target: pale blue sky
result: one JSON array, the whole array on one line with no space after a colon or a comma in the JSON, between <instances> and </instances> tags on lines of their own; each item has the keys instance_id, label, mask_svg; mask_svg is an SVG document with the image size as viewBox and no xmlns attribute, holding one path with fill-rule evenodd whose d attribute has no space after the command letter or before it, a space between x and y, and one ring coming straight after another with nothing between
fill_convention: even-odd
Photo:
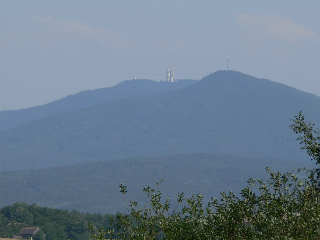
<instances>
[{"instance_id":1,"label":"pale blue sky","mask_svg":"<svg viewBox=\"0 0 320 240\"><path fill-rule=\"evenodd\" d=\"M226 68L226 59L229 52L231 69L282 83L320 95L319 69L320 57L320 1L249 1L215 1L211 0L193 1L184 0L158 1L145 0L109 1L84 1L80 0L70 1L26 1L2 0L0 6L0 110L23 108L46 103L83 90L112 86L124 80L135 77L164 80L166 69L172 65L176 78L190 78L199 79L212 72Z\"/></svg>"}]
</instances>

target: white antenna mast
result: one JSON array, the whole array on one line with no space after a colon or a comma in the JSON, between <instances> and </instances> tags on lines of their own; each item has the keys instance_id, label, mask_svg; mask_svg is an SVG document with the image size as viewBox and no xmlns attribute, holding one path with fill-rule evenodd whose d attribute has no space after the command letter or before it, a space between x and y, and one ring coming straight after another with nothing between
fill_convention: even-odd
<instances>
[{"instance_id":1,"label":"white antenna mast","mask_svg":"<svg viewBox=\"0 0 320 240\"><path fill-rule=\"evenodd\" d=\"M229 59L230 59L230 55L228 53L227 62L227 71L230 70Z\"/></svg>"}]
</instances>

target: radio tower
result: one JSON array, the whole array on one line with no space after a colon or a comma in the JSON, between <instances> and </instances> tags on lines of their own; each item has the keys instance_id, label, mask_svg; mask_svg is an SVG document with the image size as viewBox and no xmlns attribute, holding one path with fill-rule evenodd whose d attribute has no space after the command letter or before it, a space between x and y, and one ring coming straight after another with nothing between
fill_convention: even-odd
<instances>
[{"instance_id":1,"label":"radio tower","mask_svg":"<svg viewBox=\"0 0 320 240\"><path fill-rule=\"evenodd\" d=\"M171 66L170 77L170 82L174 82L174 72L172 67Z\"/></svg>"},{"instance_id":2,"label":"radio tower","mask_svg":"<svg viewBox=\"0 0 320 240\"><path fill-rule=\"evenodd\" d=\"M230 55L228 53L227 62L227 71L230 70L229 59L230 59Z\"/></svg>"}]
</instances>

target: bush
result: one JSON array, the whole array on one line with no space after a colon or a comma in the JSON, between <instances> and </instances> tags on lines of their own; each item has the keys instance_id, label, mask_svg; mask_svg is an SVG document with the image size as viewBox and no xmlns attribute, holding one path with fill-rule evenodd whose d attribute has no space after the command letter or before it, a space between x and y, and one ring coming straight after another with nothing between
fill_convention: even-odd
<instances>
[{"instance_id":1,"label":"bush","mask_svg":"<svg viewBox=\"0 0 320 240\"><path fill-rule=\"evenodd\" d=\"M220 200L212 198L209 203L204 204L202 195L194 195L190 198L186 198L183 194L178 194L177 205L172 209L170 199L162 199L159 182L155 188L148 187L143 190L148 195L148 203L143 207L133 200L127 206L128 213L116 215L112 220L117 224L117 228L107 229L102 228L97 232L91 225L91 239L99 240L116 238L125 239L233 239L320 239L320 205L319 184L320 174L318 169L312 171L301 169L285 173L272 172L270 168L265 168L269 175L268 181L249 179L246 186L237 197L233 192L226 193L222 192ZM320 164L320 136L319 131L313 130L313 124L307 124L301 112L299 116L295 116L294 123L291 128L299 135L298 139L302 145L302 149L306 149L309 155ZM126 186L120 185L120 190L125 197L127 191Z\"/></svg>"},{"instance_id":2,"label":"bush","mask_svg":"<svg viewBox=\"0 0 320 240\"><path fill-rule=\"evenodd\" d=\"M35 235L33 238L33 240L45 240L45 236L44 232L40 229Z\"/></svg>"},{"instance_id":3,"label":"bush","mask_svg":"<svg viewBox=\"0 0 320 240\"><path fill-rule=\"evenodd\" d=\"M241 191L240 198L231 192L227 194L223 192L221 200L213 199L204 206L202 194L186 198L182 193L178 195L178 204L182 210L173 210L180 208L176 206L172 211L169 199L163 200L159 189L150 187L143 189L150 199L147 206L141 207L134 201L129 204L129 214L119 214L113 219L119 223L117 229L102 229L97 233L92 232L91 239L108 239L112 238L129 239L318 239L320 235L320 200L319 195L310 178L300 179L293 171L285 173L273 172L267 168L270 178L267 182L260 180L249 179L248 186ZM127 187L120 185L121 190L125 197ZM297 173L304 172L309 175L311 173L300 168Z\"/></svg>"}]
</instances>

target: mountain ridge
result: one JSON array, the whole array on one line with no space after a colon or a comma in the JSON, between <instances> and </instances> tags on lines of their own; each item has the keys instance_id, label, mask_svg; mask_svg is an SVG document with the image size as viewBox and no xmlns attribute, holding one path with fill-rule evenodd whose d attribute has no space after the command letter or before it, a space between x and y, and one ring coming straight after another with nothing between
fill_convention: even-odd
<instances>
[{"instance_id":1,"label":"mountain ridge","mask_svg":"<svg viewBox=\"0 0 320 240\"><path fill-rule=\"evenodd\" d=\"M121 182L128 187L127 200L137 200L143 205L146 199L142 189L148 186L154 186L156 182L163 181L160 186L164 198L169 197L174 204L178 192L184 192L186 196L200 193L204 195L206 201L213 197L220 198L220 191L240 193L240 190L246 186L246 181L250 178L267 178L265 167L271 167L273 171L290 171L294 168L305 167L312 168L313 164L309 161L301 163L290 160L280 161L273 159L261 159L243 158L213 154L182 154L184 155L161 156L151 158L123 159L119 160L88 163L34 170L1 172L0 177L0 206L12 204L17 201L30 204L35 203L40 206L52 207L61 209L76 210L84 212L106 213L110 214L125 211L125 203L118 187Z\"/></svg>"},{"instance_id":2,"label":"mountain ridge","mask_svg":"<svg viewBox=\"0 0 320 240\"><path fill-rule=\"evenodd\" d=\"M299 150L299 144L295 141L296 136L289 130L290 120L302 110L307 118L317 123L320 119L320 114L316 111L320 106L320 98L311 94L307 94L293 88L267 80L259 79L238 72L228 71L220 71L207 76L196 83L183 89L151 96L119 100L100 104L89 108L71 112L58 114L0 133L0 150L3 154L0 158L0 165L3 170L18 170L76 164L76 163L118 159L130 157L156 156L166 154L189 154L198 152L205 153L229 154L244 157L263 157L279 159L291 158L295 159L306 158Z\"/></svg>"},{"instance_id":3,"label":"mountain ridge","mask_svg":"<svg viewBox=\"0 0 320 240\"><path fill-rule=\"evenodd\" d=\"M73 94L46 104L18 110L8 110L0 111L0 132L34 120L40 119L53 114L64 112L73 111L90 107L105 102L118 100L124 98L136 97L162 93L162 92L173 91L185 87L194 83L196 81L189 79L181 80L173 84L165 82L157 82L145 79L139 79L135 80L126 80L112 87L103 88L92 90L88 90Z\"/></svg>"}]
</instances>

